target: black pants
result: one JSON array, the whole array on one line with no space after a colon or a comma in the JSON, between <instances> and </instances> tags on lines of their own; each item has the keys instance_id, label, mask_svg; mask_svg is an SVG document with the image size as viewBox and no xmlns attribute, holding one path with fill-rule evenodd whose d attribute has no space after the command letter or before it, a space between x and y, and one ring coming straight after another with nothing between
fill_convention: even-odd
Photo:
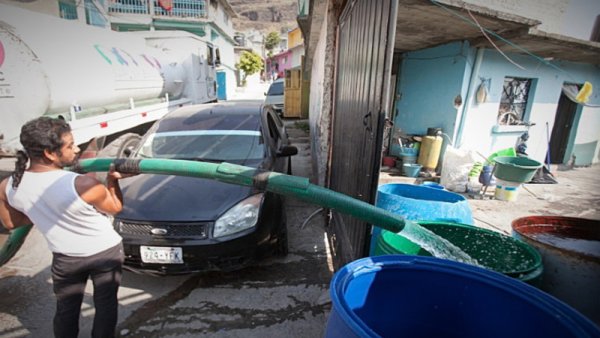
<instances>
[{"instance_id":1,"label":"black pants","mask_svg":"<svg viewBox=\"0 0 600 338\"><path fill-rule=\"evenodd\" d=\"M53 286L57 301L56 313L54 319L54 335L58 338L69 337L77 338L79 330L79 320L85 287L89 276L92 280L94 288L93 296L95 308L95 314L92 332L92 337L114 337L117 321L118 309L117 292L121 282L122 266L124 258L122 243L116 246L89 257L74 257L56 253L53 254L52 271Z\"/></svg>"}]
</instances>

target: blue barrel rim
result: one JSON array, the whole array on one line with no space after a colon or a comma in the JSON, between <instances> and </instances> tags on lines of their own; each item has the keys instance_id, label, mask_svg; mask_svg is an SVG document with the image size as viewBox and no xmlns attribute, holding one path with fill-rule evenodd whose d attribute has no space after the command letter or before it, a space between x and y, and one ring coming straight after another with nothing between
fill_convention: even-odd
<instances>
[{"instance_id":1,"label":"blue barrel rim","mask_svg":"<svg viewBox=\"0 0 600 338\"><path fill-rule=\"evenodd\" d=\"M485 283L489 286L500 289L517 297L551 316L560 318L565 326L578 337L591 337L595 334L600 334L600 329L589 319L581 314L571 306L546 293L526 283L494 271L466 264L433 257L406 255L383 255L381 256L365 257L348 263L335 273L330 284L330 295L334 309L338 312L338 316L345 316L351 318L350 322L344 321L353 331L362 337L380 337L377 333L367 326L359 316L354 313L343 300L345 291L354 278L363 274L369 274L384 269L399 268L424 270L447 274L451 274Z\"/></svg>"},{"instance_id":2,"label":"blue barrel rim","mask_svg":"<svg viewBox=\"0 0 600 338\"><path fill-rule=\"evenodd\" d=\"M468 204L468 200L463 195L443 189L434 189L428 188L422 185L418 185L403 183L386 183L378 186L378 194L384 194L400 196L400 197L416 201L420 203L443 203L452 204L464 202ZM415 197L414 192L408 190L423 191L428 193L436 199L428 199L428 200ZM393 194L398 189L406 190L404 191L408 193L404 195ZM431 189L429 190L422 190L424 189Z\"/></svg>"}]
</instances>

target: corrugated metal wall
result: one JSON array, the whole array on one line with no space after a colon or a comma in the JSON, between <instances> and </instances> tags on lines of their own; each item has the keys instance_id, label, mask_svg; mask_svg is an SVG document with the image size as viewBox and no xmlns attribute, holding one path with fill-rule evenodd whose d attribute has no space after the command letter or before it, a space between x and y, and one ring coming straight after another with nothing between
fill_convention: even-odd
<instances>
[{"instance_id":1,"label":"corrugated metal wall","mask_svg":"<svg viewBox=\"0 0 600 338\"><path fill-rule=\"evenodd\" d=\"M338 49L336 66L332 142L329 176L329 188L361 200L374 204L377 190L377 182L380 168L383 125L389 95L388 91L394 40L397 0L357 0L348 2L340 18L338 30ZM370 225L344 214L333 212L329 234L330 242L336 268L348 262L367 255L370 236Z\"/></svg>"}]
</instances>

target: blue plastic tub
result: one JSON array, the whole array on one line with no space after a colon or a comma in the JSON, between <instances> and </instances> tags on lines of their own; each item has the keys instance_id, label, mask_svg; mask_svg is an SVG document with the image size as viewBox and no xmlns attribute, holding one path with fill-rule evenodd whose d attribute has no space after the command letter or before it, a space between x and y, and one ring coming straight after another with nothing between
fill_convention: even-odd
<instances>
[{"instance_id":1,"label":"blue plastic tub","mask_svg":"<svg viewBox=\"0 0 600 338\"><path fill-rule=\"evenodd\" d=\"M327 325L325 337L465 337L600 337L600 329L588 319L561 301L527 284L492 271L469 265L431 257L390 255L364 258L347 264L334 275L330 287L330 293L333 305Z\"/></svg>"},{"instance_id":2,"label":"blue plastic tub","mask_svg":"<svg viewBox=\"0 0 600 338\"><path fill-rule=\"evenodd\" d=\"M410 177L415 177L419 176L419 173L422 167L422 165L414 163L403 163L402 172L403 175Z\"/></svg>"},{"instance_id":3,"label":"blue plastic tub","mask_svg":"<svg viewBox=\"0 0 600 338\"><path fill-rule=\"evenodd\" d=\"M465 197L461 195L446 190L429 188L425 186L397 183L392 183L379 186L376 202L376 206L396 214L400 215L409 220L416 220L449 222L474 225L471 209ZM374 225L370 245L370 254L373 255L379 235L382 229Z\"/></svg>"},{"instance_id":4,"label":"blue plastic tub","mask_svg":"<svg viewBox=\"0 0 600 338\"><path fill-rule=\"evenodd\" d=\"M430 181L426 181L422 183L422 186L430 188L432 188L444 190L445 188L444 186L435 182Z\"/></svg>"}]
</instances>

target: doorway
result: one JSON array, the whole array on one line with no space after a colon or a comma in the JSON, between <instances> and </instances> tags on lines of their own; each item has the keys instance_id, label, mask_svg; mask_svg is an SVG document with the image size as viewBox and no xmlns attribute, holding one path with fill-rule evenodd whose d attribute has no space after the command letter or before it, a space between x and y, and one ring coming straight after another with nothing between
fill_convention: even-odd
<instances>
[{"instance_id":1,"label":"doorway","mask_svg":"<svg viewBox=\"0 0 600 338\"><path fill-rule=\"evenodd\" d=\"M578 104L574 102L563 93L561 93L556 113L549 146L549 156L550 164L563 164L568 162L570 156L567 152L571 138L571 133L578 107Z\"/></svg>"}]
</instances>

